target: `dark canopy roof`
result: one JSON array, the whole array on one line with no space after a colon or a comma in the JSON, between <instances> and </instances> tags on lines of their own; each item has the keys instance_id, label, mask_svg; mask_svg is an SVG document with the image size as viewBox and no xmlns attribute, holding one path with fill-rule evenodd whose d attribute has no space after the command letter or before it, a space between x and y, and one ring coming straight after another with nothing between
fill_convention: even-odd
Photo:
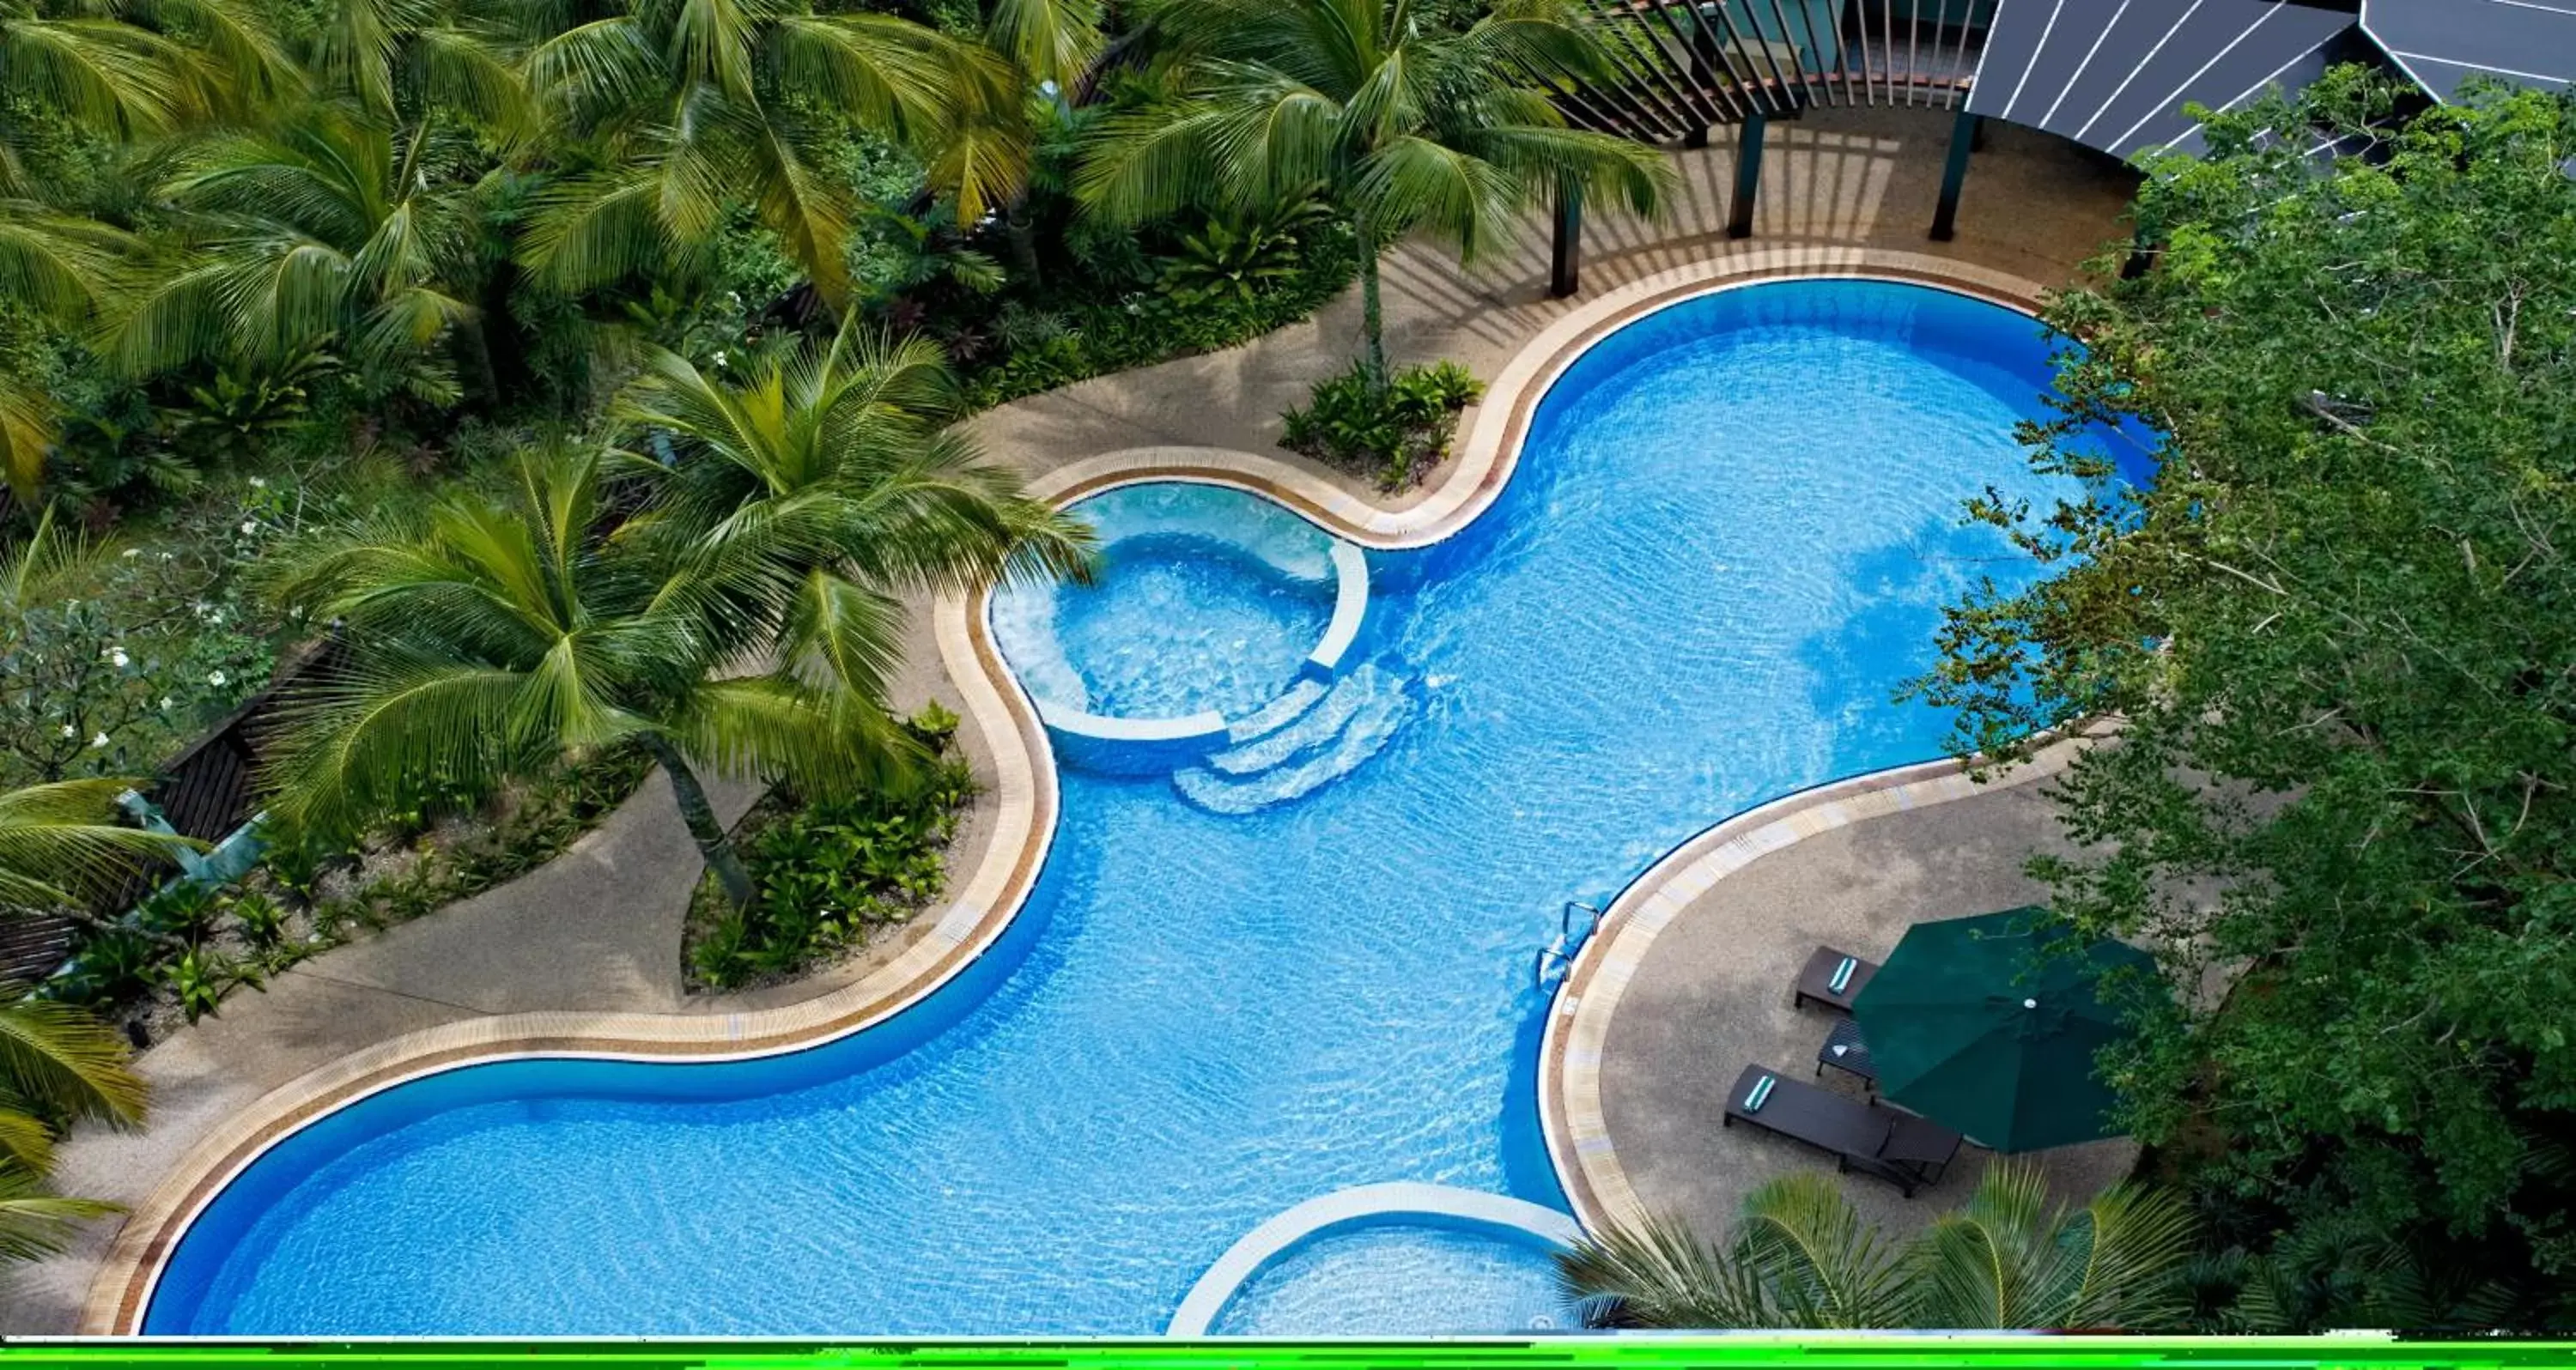
<instances>
[{"instance_id":1,"label":"dark canopy roof","mask_svg":"<svg viewBox=\"0 0 2576 1370\"><path fill-rule=\"evenodd\" d=\"M2360 25L2391 59L2428 92L2445 101L2455 98L2462 83L2482 74L2515 84L2562 88L2576 81L2576 0L2363 0Z\"/></svg>"},{"instance_id":2,"label":"dark canopy roof","mask_svg":"<svg viewBox=\"0 0 2576 1370\"><path fill-rule=\"evenodd\" d=\"M2148 146L2194 147L2198 129L2180 111L2190 101L2221 111L2254 98L2273 84L2293 93L2320 74L2355 20L2352 14L2271 0L2002 0L1988 31L1966 108L1973 112L2052 132L2121 158Z\"/></svg>"}]
</instances>

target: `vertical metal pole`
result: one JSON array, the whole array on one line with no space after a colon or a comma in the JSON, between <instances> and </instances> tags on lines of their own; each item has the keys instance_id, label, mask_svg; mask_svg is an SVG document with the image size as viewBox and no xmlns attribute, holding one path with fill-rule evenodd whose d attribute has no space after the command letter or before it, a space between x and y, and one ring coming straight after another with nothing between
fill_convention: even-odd
<instances>
[{"instance_id":1,"label":"vertical metal pole","mask_svg":"<svg viewBox=\"0 0 2576 1370\"><path fill-rule=\"evenodd\" d=\"M1751 236L1759 186L1764 137L1767 124L1767 116L1757 113L1748 117L1740 126L1737 154L1736 180L1730 207L1729 238L1739 239Z\"/></svg>"},{"instance_id":2,"label":"vertical metal pole","mask_svg":"<svg viewBox=\"0 0 2576 1370\"><path fill-rule=\"evenodd\" d=\"M1951 241L1955 234L1955 222L1959 198L1981 117L1963 110L1955 118L1936 212L1929 235L1934 241Z\"/></svg>"},{"instance_id":3,"label":"vertical metal pole","mask_svg":"<svg viewBox=\"0 0 2576 1370\"><path fill-rule=\"evenodd\" d=\"M1550 275L1550 293L1552 298L1564 298L1575 294L1579 287L1582 205L1582 185L1578 182L1565 182L1559 186L1554 223Z\"/></svg>"}]
</instances>

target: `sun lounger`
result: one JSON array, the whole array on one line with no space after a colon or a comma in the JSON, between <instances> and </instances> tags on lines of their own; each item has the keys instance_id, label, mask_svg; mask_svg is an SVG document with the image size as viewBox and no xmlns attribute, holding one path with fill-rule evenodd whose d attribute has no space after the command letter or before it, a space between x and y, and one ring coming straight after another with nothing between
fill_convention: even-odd
<instances>
[{"instance_id":1,"label":"sun lounger","mask_svg":"<svg viewBox=\"0 0 2576 1370\"><path fill-rule=\"evenodd\" d=\"M1844 1013L1850 1013L1853 1001L1879 969L1878 965L1830 947L1818 947L1810 956L1797 979L1793 1007L1801 1008L1813 1002Z\"/></svg>"},{"instance_id":2,"label":"sun lounger","mask_svg":"<svg viewBox=\"0 0 2576 1370\"><path fill-rule=\"evenodd\" d=\"M1860 1171L1894 1183L1910 1199L1917 1188L1936 1182L1963 1142L1959 1133L1913 1115L1857 1100L1752 1064L1746 1068L1729 1092L1723 1126L1741 1121L1836 1154L1839 1169Z\"/></svg>"}]
</instances>

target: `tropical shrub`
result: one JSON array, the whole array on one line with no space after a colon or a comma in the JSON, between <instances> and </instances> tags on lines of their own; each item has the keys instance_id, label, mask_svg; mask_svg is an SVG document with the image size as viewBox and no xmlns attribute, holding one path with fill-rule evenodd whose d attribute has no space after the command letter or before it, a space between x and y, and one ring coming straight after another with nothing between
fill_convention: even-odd
<instances>
[{"instance_id":1,"label":"tropical shrub","mask_svg":"<svg viewBox=\"0 0 2576 1370\"><path fill-rule=\"evenodd\" d=\"M856 948L887 927L907 921L945 891L947 848L961 812L977 790L964 760L944 755L925 778L912 784L839 798L807 800L783 788L765 799L735 830L762 895L751 908L728 908L712 878L704 883L692 908L684 955L693 982L719 991L789 977L842 952ZM958 720L934 703L907 725L928 746L944 750Z\"/></svg>"},{"instance_id":2,"label":"tropical shrub","mask_svg":"<svg viewBox=\"0 0 2576 1370\"><path fill-rule=\"evenodd\" d=\"M1251 213L1211 216L1199 230L1181 235L1178 251L1165 263L1159 286L1176 304L1192 308L1218 303L1247 306L1296 273L1302 235L1317 233L1330 218L1330 211L1313 197L1290 197Z\"/></svg>"},{"instance_id":3,"label":"tropical shrub","mask_svg":"<svg viewBox=\"0 0 2576 1370\"><path fill-rule=\"evenodd\" d=\"M1165 291L1138 287L1107 295L1088 292L1052 294L1047 307L1062 322L1060 331L1030 347L997 351L960 367L966 399L972 407L983 408L1097 376L1236 346L1309 316L1349 286L1360 259L1346 223L1332 222L1307 226L1296 239L1296 263L1250 298L1225 293L1186 307ZM1155 278L1170 269L1170 259L1144 255L1131 268ZM1114 274L1102 278L1114 286L1125 277ZM1134 247L1132 231L1122 241Z\"/></svg>"},{"instance_id":4,"label":"tropical shrub","mask_svg":"<svg viewBox=\"0 0 2576 1370\"><path fill-rule=\"evenodd\" d=\"M0 785L148 771L188 739L205 719L248 694L267 678L270 652L263 640L245 631L244 615L201 561L134 547L121 552L62 532L49 508L26 540L0 556Z\"/></svg>"},{"instance_id":5,"label":"tropical shrub","mask_svg":"<svg viewBox=\"0 0 2576 1370\"><path fill-rule=\"evenodd\" d=\"M1397 371L1383 387L1374 384L1363 362L1312 387L1310 405L1284 413L1281 446L1372 477L1382 489L1396 490L1417 482L1447 454L1459 411L1482 395L1482 384L1458 364L1444 361Z\"/></svg>"}]
</instances>

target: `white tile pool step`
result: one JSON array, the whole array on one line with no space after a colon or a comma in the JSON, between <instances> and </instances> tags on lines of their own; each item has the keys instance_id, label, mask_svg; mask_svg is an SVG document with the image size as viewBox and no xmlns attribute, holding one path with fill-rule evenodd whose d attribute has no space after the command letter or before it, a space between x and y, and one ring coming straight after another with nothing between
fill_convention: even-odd
<instances>
[{"instance_id":1,"label":"white tile pool step","mask_svg":"<svg viewBox=\"0 0 2576 1370\"><path fill-rule=\"evenodd\" d=\"M1305 751L1329 742L1343 731L1355 713L1380 687L1381 670L1372 663L1361 665L1320 693L1320 699L1253 740L1209 756L1206 763L1211 770L1230 776L1245 776L1275 768Z\"/></svg>"},{"instance_id":2,"label":"white tile pool step","mask_svg":"<svg viewBox=\"0 0 2576 1370\"><path fill-rule=\"evenodd\" d=\"M1239 745L1267 735L1295 721L1327 693L1327 682L1308 676L1301 679L1260 709L1233 722L1228 731L1227 742Z\"/></svg>"},{"instance_id":3,"label":"white tile pool step","mask_svg":"<svg viewBox=\"0 0 2576 1370\"><path fill-rule=\"evenodd\" d=\"M1190 767L1174 774L1174 786L1190 803L1219 814L1242 815L1300 798L1358 769L1381 750L1419 707L1402 680L1386 671L1355 672L1336 685L1336 692L1348 690L1358 699L1341 728L1325 743L1302 750L1301 759L1248 775L1230 776L1208 767Z\"/></svg>"}]
</instances>

